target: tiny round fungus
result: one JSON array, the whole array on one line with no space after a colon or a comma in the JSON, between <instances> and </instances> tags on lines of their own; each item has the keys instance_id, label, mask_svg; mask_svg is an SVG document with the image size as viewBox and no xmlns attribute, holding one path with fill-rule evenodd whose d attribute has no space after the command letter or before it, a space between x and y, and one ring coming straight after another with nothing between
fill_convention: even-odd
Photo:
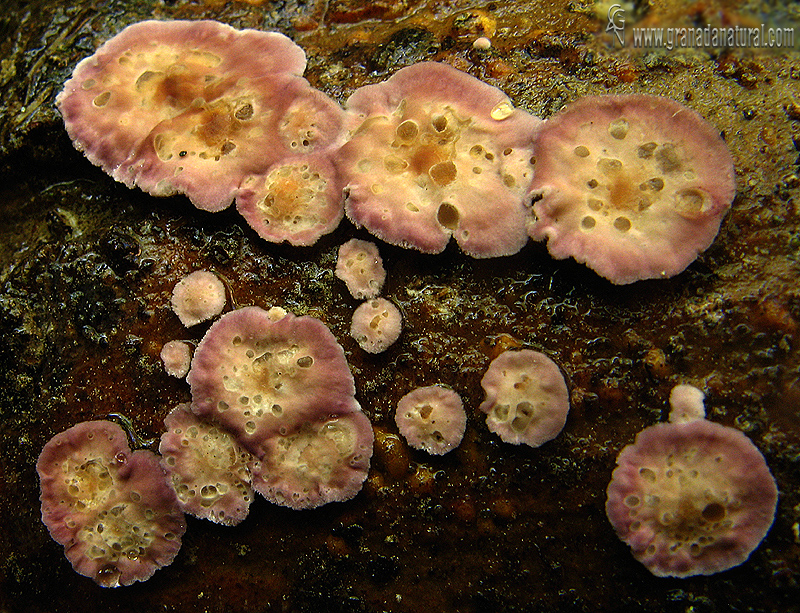
<instances>
[{"instance_id":1,"label":"tiny round fungus","mask_svg":"<svg viewBox=\"0 0 800 613\"><path fill-rule=\"evenodd\" d=\"M734 171L731 155L716 129L695 112L668 98L644 95L582 97L546 122L535 137L536 171L529 193L542 196L533 206L533 221L528 231L534 240L546 240L549 253L557 259L572 257L614 283L625 284L644 279L671 277L683 271L713 240L735 194Z\"/></svg>"},{"instance_id":2,"label":"tiny round fungus","mask_svg":"<svg viewBox=\"0 0 800 613\"><path fill-rule=\"evenodd\" d=\"M263 455L263 446L271 436L292 430L296 425L319 415L320 411L328 415L355 411L354 382L341 347L330 331L320 320L307 316L299 317L289 314L277 320L271 318L269 312L257 307L245 307L226 314L213 324L197 347L187 379L191 388L193 411L202 417L219 423L256 457Z\"/></svg>"},{"instance_id":3,"label":"tiny round fungus","mask_svg":"<svg viewBox=\"0 0 800 613\"><path fill-rule=\"evenodd\" d=\"M395 420L399 430L410 446L435 455L445 454L459 445L463 437L466 425L466 416L460 396L454 391L438 384L415 389L401 398L396 409Z\"/></svg>"},{"instance_id":4,"label":"tiny round fungus","mask_svg":"<svg viewBox=\"0 0 800 613\"><path fill-rule=\"evenodd\" d=\"M362 300L374 298L379 295L386 277L386 273L377 246L373 243L353 238L339 247L337 263L335 273L336 277L344 281L350 293L354 298Z\"/></svg>"},{"instance_id":5,"label":"tiny round fungus","mask_svg":"<svg viewBox=\"0 0 800 613\"><path fill-rule=\"evenodd\" d=\"M251 463L254 486L267 500L296 509L309 509L331 502L350 500L360 491L367 476L373 449L373 432L369 420L361 411L357 403L353 401L353 412L336 414L337 409L328 415L323 407L317 418L299 422L266 441L263 453L259 460Z\"/></svg>"},{"instance_id":6,"label":"tiny round fungus","mask_svg":"<svg viewBox=\"0 0 800 613\"><path fill-rule=\"evenodd\" d=\"M195 516L226 525L237 525L247 516L253 497L253 492L248 464L254 458L227 433L215 425L202 421L190 411L188 404L182 404L173 409L164 420L167 430L161 437L159 451L162 456L161 463L175 491L182 510Z\"/></svg>"},{"instance_id":7,"label":"tiny round fungus","mask_svg":"<svg viewBox=\"0 0 800 613\"><path fill-rule=\"evenodd\" d=\"M213 273L203 270L192 272L177 283L173 290L171 304L173 310L184 326L189 327L212 318L221 313L226 303L225 287L221 280Z\"/></svg>"},{"instance_id":8,"label":"tiny round fungus","mask_svg":"<svg viewBox=\"0 0 800 613\"><path fill-rule=\"evenodd\" d=\"M634 556L656 576L683 577L718 573L743 563L766 535L774 519L778 494L775 482L761 453L741 431L705 420L701 411L692 419L686 409L686 388L672 393L670 422L650 426L639 433L634 442L620 452L607 492L606 512L610 522L621 539L631 547ZM694 400L689 404L696 410L698 396L694 393Z\"/></svg>"},{"instance_id":9,"label":"tiny round fungus","mask_svg":"<svg viewBox=\"0 0 800 613\"><path fill-rule=\"evenodd\" d=\"M160 355L165 371L170 375L179 378L185 377L189 370L191 362L192 352L191 348L188 343L178 340L172 340L164 344L161 350Z\"/></svg>"},{"instance_id":10,"label":"tiny round fungus","mask_svg":"<svg viewBox=\"0 0 800 613\"><path fill-rule=\"evenodd\" d=\"M117 587L148 579L157 569L170 564L178 552L186 525L173 491L167 484L155 453L146 450L130 451L124 431L116 424L106 421L92 421L78 424L55 436L44 446L37 463L41 489L42 519L54 540L64 546L66 556L78 573L91 578L103 587Z\"/></svg>"},{"instance_id":11,"label":"tiny round fungus","mask_svg":"<svg viewBox=\"0 0 800 613\"><path fill-rule=\"evenodd\" d=\"M345 212L351 220L386 242L430 253L441 252L453 236L464 252L474 257L493 257L514 254L527 243L525 196L533 176L531 138L542 121L513 106L504 92L444 64L425 62L402 68L385 82L358 88L345 104L356 120L352 135L333 158L345 181Z\"/></svg>"},{"instance_id":12,"label":"tiny round fungus","mask_svg":"<svg viewBox=\"0 0 800 613\"><path fill-rule=\"evenodd\" d=\"M569 394L559 367L549 358L540 352L524 349L515 351L505 351L492 361L481 381L486 396L479 409L488 415L486 422L489 430L499 435L504 442L516 444L524 443L535 448L556 437L564 427L569 409Z\"/></svg>"},{"instance_id":13,"label":"tiny round fungus","mask_svg":"<svg viewBox=\"0 0 800 613\"><path fill-rule=\"evenodd\" d=\"M693 386L686 384L682 384L674 387L671 391L669 400L671 408L669 419L670 422L688 422L705 417L704 394L701 390Z\"/></svg>"},{"instance_id":14,"label":"tiny round fungus","mask_svg":"<svg viewBox=\"0 0 800 613\"><path fill-rule=\"evenodd\" d=\"M398 308L389 300L382 298L376 298L361 304L354 312L351 323L350 334L364 351L371 353L382 353L398 339L402 330L402 317Z\"/></svg>"}]
</instances>

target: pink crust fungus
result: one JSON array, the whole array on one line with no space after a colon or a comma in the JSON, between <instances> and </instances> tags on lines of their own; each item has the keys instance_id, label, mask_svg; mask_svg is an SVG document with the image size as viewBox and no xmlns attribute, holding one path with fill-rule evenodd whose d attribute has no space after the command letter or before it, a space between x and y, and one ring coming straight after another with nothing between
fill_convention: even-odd
<instances>
[{"instance_id":1,"label":"pink crust fungus","mask_svg":"<svg viewBox=\"0 0 800 613\"><path fill-rule=\"evenodd\" d=\"M342 349L326 326L315 318L282 313L273 309L266 311L257 307L246 307L226 314L213 324L197 348L188 377L193 398L192 409L196 414L218 422L257 458L251 467L255 489L274 502L296 508L311 508L331 501L348 499L358 492L366 477L372 452L372 430L355 399L355 386Z\"/></svg>"},{"instance_id":2,"label":"pink crust fungus","mask_svg":"<svg viewBox=\"0 0 800 613\"><path fill-rule=\"evenodd\" d=\"M564 378L559 368L550 358L539 352L524 349L504 352L492 361L481 381L485 394L485 399L479 408L488 415L486 422L489 430L499 435L504 442L516 444L524 443L533 447L538 447L557 436L564 427L569 409L569 397Z\"/></svg>"},{"instance_id":3,"label":"pink crust fungus","mask_svg":"<svg viewBox=\"0 0 800 613\"><path fill-rule=\"evenodd\" d=\"M170 375L179 378L185 377L189 370L191 362L192 352L191 348L188 343L178 340L172 340L164 344L161 350L160 355L166 372Z\"/></svg>"},{"instance_id":4,"label":"pink crust fungus","mask_svg":"<svg viewBox=\"0 0 800 613\"><path fill-rule=\"evenodd\" d=\"M225 287L221 280L212 272L202 270L192 272L177 283L173 290L171 304L173 310L184 326L190 327L219 315L222 311L226 303Z\"/></svg>"},{"instance_id":5,"label":"pink crust fungus","mask_svg":"<svg viewBox=\"0 0 800 613\"><path fill-rule=\"evenodd\" d=\"M91 161L128 186L137 186L156 196L185 193L198 208L216 212L228 207L244 183L243 210L253 197L252 187L263 188L258 178L286 159L338 146L345 113L340 108L301 77L305 67L305 53L283 34L235 29L215 21L145 21L130 26L101 46L94 55L81 61L56 101L72 141ZM316 181L330 186L323 196L317 195L308 203L326 230L342 216L340 197L330 195L340 187L329 163L309 162L321 167L308 171L321 177ZM245 215L260 234L262 225L278 220L265 221L252 211ZM265 189L283 190L267 180ZM299 168L306 162L296 161L292 163ZM322 191L315 183L314 193ZM288 224L296 223L291 215Z\"/></svg>"},{"instance_id":6,"label":"pink crust fungus","mask_svg":"<svg viewBox=\"0 0 800 613\"><path fill-rule=\"evenodd\" d=\"M336 277L344 281L350 293L354 298L362 300L377 297L383 286L386 277L386 273L377 246L373 243L353 238L339 247L337 263L335 273Z\"/></svg>"},{"instance_id":7,"label":"pink crust fungus","mask_svg":"<svg viewBox=\"0 0 800 613\"><path fill-rule=\"evenodd\" d=\"M452 235L465 253L475 257L493 257L517 253L527 242L525 196L533 175L531 140L541 121L523 110L515 109L507 96L497 89L445 64L425 62L402 68L385 82L356 89L345 105L358 121L350 138L334 157L345 182L345 211L350 219L386 242L434 254L443 251Z\"/></svg>"},{"instance_id":8,"label":"pink crust fungus","mask_svg":"<svg viewBox=\"0 0 800 613\"><path fill-rule=\"evenodd\" d=\"M92 421L78 424L55 436L44 447L36 464L41 486L42 519L54 540L64 546L66 556L76 571L105 587L114 587L148 579L158 569L171 563L178 552L186 525L173 491L167 484L155 453L144 450L130 451L124 431L116 424L106 421Z\"/></svg>"},{"instance_id":9,"label":"pink crust fungus","mask_svg":"<svg viewBox=\"0 0 800 613\"><path fill-rule=\"evenodd\" d=\"M398 308L389 300L382 298L376 298L361 304L354 312L351 323L350 334L364 351L371 353L382 353L398 339L402 330L402 317Z\"/></svg>"},{"instance_id":10,"label":"pink crust fungus","mask_svg":"<svg viewBox=\"0 0 800 613\"><path fill-rule=\"evenodd\" d=\"M534 220L529 229L532 239L546 240L550 254L558 260L572 256L615 284L624 284L644 279L671 277L683 271L713 240L736 192L732 157L716 129L695 112L668 98L644 95L585 97L567 106L563 111L544 123L536 138L536 172L530 191L543 197L533 205Z\"/></svg>"},{"instance_id":11,"label":"pink crust fungus","mask_svg":"<svg viewBox=\"0 0 800 613\"><path fill-rule=\"evenodd\" d=\"M159 450L162 456L161 463L176 493L180 505L184 512L225 525L234 525L239 523L247 516L253 493L248 465L252 458L229 434L212 424L204 422L191 412L188 404L181 404L174 408L164 420L167 431L162 435Z\"/></svg>"},{"instance_id":12,"label":"pink crust fungus","mask_svg":"<svg viewBox=\"0 0 800 613\"><path fill-rule=\"evenodd\" d=\"M263 445L264 453L259 460L251 464L254 485L258 492L274 503L297 509L314 508L329 502L349 500L361 490L369 469L374 437L369 419L362 413L358 404L354 401L351 413L327 415L321 410L316 418L299 421L287 430L267 439Z\"/></svg>"},{"instance_id":13,"label":"pink crust fungus","mask_svg":"<svg viewBox=\"0 0 800 613\"><path fill-rule=\"evenodd\" d=\"M445 454L459 445L464 435L466 424L466 416L460 396L454 391L438 384L415 389L401 398L396 409L395 420L399 430L410 446L435 455Z\"/></svg>"},{"instance_id":14,"label":"pink crust fungus","mask_svg":"<svg viewBox=\"0 0 800 613\"><path fill-rule=\"evenodd\" d=\"M669 423L658 424L640 431L633 443L620 452L607 492L606 513L618 536L631 547L634 557L656 576L683 577L718 573L743 563L762 540L772 524L777 504L777 487L762 455L741 431L705 420L702 412L693 419L687 417L685 389L670 397L673 404Z\"/></svg>"}]
</instances>

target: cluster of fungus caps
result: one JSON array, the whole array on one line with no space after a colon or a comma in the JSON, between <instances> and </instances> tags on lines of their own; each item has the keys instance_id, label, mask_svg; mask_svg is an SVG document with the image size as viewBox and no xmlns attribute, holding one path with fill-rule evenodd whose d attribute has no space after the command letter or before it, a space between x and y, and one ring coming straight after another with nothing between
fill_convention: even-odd
<instances>
[{"instance_id":1,"label":"cluster of fungus caps","mask_svg":"<svg viewBox=\"0 0 800 613\"><path fill-rule=\"evenodd\" d=\"M743 563L766 535L774 519L778 494L776 484L761 453L741 431L706 420L702 391L690 385L678 385L671 393L669 422L648 427L638 434L635 441L620 452L607 492L606 513L620 538L631 547L634 556L656 576L683 577L718 573Z\"/></svg>"},{"instance_id":2,"label":"cluster of fungus caps","mask_svg":"<svg viewBox=\"0 0 800 613\"><path fill-rule=\"evenodd\" d=\"M302 78L306 54L282 34L235 29L213 21L145 21L126 28L78 65L56 101L72 140L86 156L116 179L159 196L184 192L198 208L217 212L235 200L238 209L258 234L269 241L308 246L337 226L343 215L385 242L430 253L442 252L452 237L466 254L478 258L516 254L530 238L547 241L548 250L556 258L574 257L616 284L675 276L712 243L735 192L732 158L718 132L695 112L667 98L646 95L592 96L575 101L546 122L516 107L502 91L445 64L424 62L402 68L384 82L359 87L341 107Z\"/></svg>"},{"instance_id":3,"label":"cluster of fungus caps","mask_svg":"<svg viewBox=\"0 0 800 613\"><path fill-rule=\"evenodd\" d=\"M236 200L237 208L259 235L270 241L308 245L336 227L342 217L341 186L329 156L340 145L345 115L339 106L301 77L306 65L305 52L281 33L235 29L219 22L205 21L144 21L129 26L101 46L95 54L81 61L55 101L75 146L113 178L159 197L182 192L200 209L219 212Z\"/></svg>"}]
</instances>

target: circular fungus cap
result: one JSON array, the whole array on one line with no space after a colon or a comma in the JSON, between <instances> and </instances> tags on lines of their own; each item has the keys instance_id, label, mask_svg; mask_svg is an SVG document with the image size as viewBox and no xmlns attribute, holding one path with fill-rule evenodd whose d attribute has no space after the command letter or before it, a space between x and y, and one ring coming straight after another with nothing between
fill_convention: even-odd
<instances>
[{"instance_id":1,"label":"circular fungus cap","mask_svg":"<svg viewBox=\"0 0 800 613\"><path fill-rule=\"evenodd\" d=\"M637 435L634 443L625 447L620 453L607 490L606 513L619 538L631 547L634 557L656 576L683 577L718 573L743 563L766 535L774 519L778 494L775 482L761 453L741 431L699 418L659 424L644 429Z\"/></svg>"},{"instance_id":2,"label":"circular fungus cap","mask_svg":"<svg viewBox=\"0 0 800 613\"><path fill-rule=\"evenodd\" d=\"M104 587L116 587L146 580L158 569L171 563L179 550L186 525L173 491L166 482L156 454L146 450L130 451L124 431L114 423L106 421L91 421L80 423L53 437L44 447L37 461L41 490L42 519L54 540L64 546L66 556L76 571Z\"/></svg>"},{"instance_id":3,"label":"circular fungus cap","mask_svg":"<svg viewBox=\"0 0 800 613\"><path fill-rule=\"evenodd\" d=\"M160 352L160 356L165 370L168 374L177 378L181 378L185 377L189 370L191 362L192 352L190 345L184 341L176 340L172 340L164 344Z\"/></svg>"},{"instance_id":4,"label":"circular fungus cap","mask_svg":"<svg viewBox=\"0 0 800 613\"><path fill-rule=\"evenodd\" d=\"M71 139L90 161L129 187L137 186L156 196L185 193L198 208L216 212L227 207L244 177L269 166L291 150L288 146L275 149L280 140L281 114L275 112L276 107L291 105L291 91L304 90L310 96L316 96L301 75L305 67L305 52L281 33L236 29L216 21L149 21L132 24L100 47L93 56L80 61L56 101Z\"/></svg>"},{"instance_id":5,"label":"circular fungus cap","mask_svg":"<svg viewBox=\"0 0 800 613\"><path fill-rule=\"evenodd\" d=\"M712 242L736 192L732 156L717 130L692 110L668 98L647 95L588 96L570 104L544 124L535 138L536 170L530 193L542 195L533 205L534 220L528 232L536 240L547 239L549 254L558 259L573 257L613 283L625 284L644 279L671 277L683 271Z\"/></svg>"},{"instance_id":6,"label":"circular fungus cap","mask_svg":"<svg viewBox=\"0 0 800 613\"><path fill-rule=\"evenodd\" d=\"M253 491L248 464L253 458L232 436L215 425L203 421L191 412L188 403L179 405L168 414L164 421L167 430L161 437L159 452L162 456L161 463L176 494L183 511L200 518L227 525L237 525L247 516L253 497Z\"/></svg>"},{"instance_id":7,"label":"circular fungus cap","mask_svg":"<svg viewBox=\"0 0 800 613\"><path fill-rule=\"evenodd\" d=\"M372 426L356 402L352 413L326 415L321 411L317 417L297 422L290 428L268 439L264 445L264 452L260 459L250 463L254 488L267 499L277 504L297 509L311 509L330 502L350 500L360 491L368 474L374 439Z\"/></svg>"},{"instance_id":8,"label":"circular fungus cap","mask_svg":"<svg viewBox=\"0 0 800 613\"><path fill-rule=\"evenodd\" d=\"M346 107L353 115L354 130L333 160L345 180L345 212L352 221L388 243L435 254L444 250L452 235L464 252L474 257L494 257L517 253L527 242L525 197L533 174L531 140L541 120L515 107L503 92L443 63L422 62L403 68L383 83L361 87L347 100Z\"/></svg>"},{"instance_id":9,"label":"circular fungus cap","mask_svg":"<svg viewBox=\"0 0 800 613\"><path fill-rule=\"evenodd\" d=\"M325 325L313 317L288 314L279 319L273 319L268 312L258 307L245 307L225 314L213 324L197 347L187 379L191 387L193 412L220 424L257 457L262 456L268 439L280 433L287 433L303 422L357 411L354 382L341 347Z\"/></svg>"},{"instance_id":10,"label":"circular fungus cap","mask_svg":"<svg viewBox=\"0 0 800 613\"><path fill-rule=\"evenodd\" d=\"M335 276L345 282L349 292L354 298L363 300L377 297L382 289L386 276L381 257L377 247L374 243L353 238L339 247Z\"/></svg>"},{"instance_id":11,"label":"circular fungus cap","mask_svg":"<svg viewBox=\"0 0 800 613\"><path fill-rule=\"evenodd\" d=\"M381 353L398 340L402 330L402 317L398 308L391 302L384 298L376 298L361 304L354 312L351 323L350 334L364 351L371 353Z\"/></svg>"},{"instance_id":12,"label":"circular fungus cap","mask_svg":"<svg viewBox=\"0 0 800 613\"><path fill-rule=\"evenodd\" d=\"M226 303L225 287L221 280L212 272L203 270L192 272L180 280L173 289L171 301L172 310L178 317L184 326L190 327L219 315L222 311Z\"/></svg>"},{"instance_id":13,"label":"circular fungus cap","mask_svg":"<svg viewBox=\"0 0 800 613\"><path fill-rule=\"evenodd\" d=\"M466 426L466 416L460 396L454 391L438 384L414 389L400 399L395 414L395 421L399 430L410 446L435 455L442 455L457 447L463 438Z\"/></svg>"},{"instance_id":14,"label":"circular fungus cap","mask_svg":"<svg viewBox=\"0 0 800 613\"><path fill-rule=\"evenodd\" d=\"M488 415L486 421L489 430L499 435L504 442L515 444L523 443L537 448L557 436L564 427L569 409L569 394L561 371L551 359L539 352L525 349L503 352L491 362L481 381L485 394L485 399L479 408Z\"/></svg>"}]
</instances>

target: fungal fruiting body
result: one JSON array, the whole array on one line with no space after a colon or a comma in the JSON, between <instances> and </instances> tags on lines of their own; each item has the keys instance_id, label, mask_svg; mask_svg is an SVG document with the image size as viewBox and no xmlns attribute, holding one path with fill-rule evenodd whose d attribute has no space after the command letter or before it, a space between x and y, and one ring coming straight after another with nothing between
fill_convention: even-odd
<instances>
[{"instance_id":1,"label":"fungal fruiting body","mask_svg":"<svg viewBox=\"0 0 800 613\"><path fill-rule=\"evenodd\" d=\"M179 378L185 377L189 370L191 362L192 352L191 348L188 343L178 340L173 340L166 343L162 346L160 355L165 371L170 375Z\"/></svg>"},{"instance_id":2,"label":"fungal fruiting body","mask_svg":"<svg viewBox=\"0 0 800 613\"><path fill-rule=\"evenodd\" d=\"M533 175L531 139L541 121L514 106L501 91L447 65L426 62L403 68L383 83L361 87L346 101L346 108L354 115L352 135L333 158L345 181L345 212L352 221L388 243L432 253L443 251L452 235L465 253L475 257L493 257L517 253L527 241L525 196Z\"/></svg>"},{"instance_id":3,"label":"fungal fruiting body","mask_svg":"<svg viewBox=\"0 0 800 613\"><path fill-rule=\"evenodd\" d=\"M354 382L341 347L323 322L308 316L298 317L253 307L246 307L226 314L213 324L197 348L188 377L193 397L192 410L203 418L213 420L234 436L256 459L250 465L255 489L272 501L297 508L306 508L351 497L359 491L366 476L372 451L372 431L355 398Z\"/></svg>"},{"instance_id":4,"label":"fungal fruiting body","mask_svg":"<svg viewBox=\"0 0 800 613\"><path fill-rule=\"evenodd\" d=\"M377 246L373 243L353 238L339 247L335 273L336 277L344 281L350 293L354 298L363 300L377 297L381 290L386 277L386 273Z\"/></svg>"},{"instance_id":5,"label":"fungal fruiting body","mask_svg":"<svg viewBox=\"0 0 800 613\"><path fill-rule=\"evenodd\" d=\"M164 420L167 430L161 437L159 451L162 456L161 463L176 494L182 510L195 516L226 525L236 525L247 516L253 497L252 481L248 465L253 458L232 436L217 426L203 421L191 412L187 403L174 408Z\"/></svg>"},{"instance_id":6,"label":"fungal fruiting body","mask_svg":"<svg viewBox=\"0 0 800 613\"><path fill-rule=\"evenodd\" d=\"M569 409L569 394L561 371L551 359L539 352L524 349L503 352L491 362L481 382L486 397L479 409L487 414L486 422L489 429L500 436L503 441L515 444L524 443L535 448L556 437L564 427Z\"/></svg>"},{"instance_id":7,"label":"fungal fruiting body","mask_svg":"<svg viewBox=\"0 0 800 613\"><path fill-rule=\"evenodd\" d=\"M747 437L738 430L708 421L701 415L688 419L679 391L678 402L674 402L669 422L648 427L637 435L635 442L621 450L607 492L606 513L619 537L631 547L634 556L655 575L682 577L718 573L743 563L762 540L772 524L777 504L777 487L762 455Z\"/></svg>"},{"instance_id":8,"label":"fungal fruiting body","mask_svg":"<svg viewBox=\"0 0 800 613\"><path fill-rule=\"evenodd\" d=\"M459 445L463 437L466 425L466 416L460 396L454 391L440 385L432 385L415 389L402 397L399 402L395 414L395 421L399 431L411 446L435 455L445 454Z\"/></svg>"},{"instance_id":9,"label":"fungal fruiting body","mask_svg":"<svg viewBox=\"0 0 800 613\"><path fill-rule=\"evenodd\" d=\"M402 316L398 308L391 302L384 298L376 298L362 303L354 312L351 323L350 334L364 351L371 353L381 353L398 340L402 330Z\"/></svg>"},{"instance_id":10,"label":"fungal fruiting body","mask_svg":"<svg viewBox=\"0 0 800 613\"><path fill-rule=\"evenodd\" d=\"M202 270L192 272L180 280L173 289L171 300L171 307L184 326L189 327L210 319L221 313L226 303L225 287L221 280L212 272Z\"/></svg>"},{"instance_id":11,"label":"fungal fruiting body","mask_svg":"<svg viewBox=\"0 0 800 613\"><path fill-rule=\"evenodd\" d=\"M529 230L532 238L546 241L551 256L560 259L574 257L614 283L625 284L644 279L671 277L683 271L713 240L735 193L732 157L718 132L694 111L667 98L645 95L589 96L576 101L545 122L535 137L536 171L530 193L541 198L533 204L533 220Z\"/></svg>"},{"instance_id":12,"label":"fungal fruiting body","mask_svg":"<svg viewBox=\"0 0 800 613\"><path fill-rule=\"evenodd\" d=\"M306 64L304 51L281 33L237 29L215 21L145 21L129 26L79 63L55 101L75 146L115 179L159 197L183 193L200 209L219 212L236 199L239 211L264 239L307 246L334 229L342 217L341 184L328 156L343 142L345 113L340 106L301 77Z\"/></svg>"},{"instance_id":13,"label":"fungal fruiting body","mask_svg":"<svg viewBox=\"0 0 800 613\"><path fill-rule=\"evenodd\" d=\"M156 455L147 450L130 451L124 431L116 424L106 421L93 421L81 423L53 437L42 450L37 465L41 488L42 518L52 537L65 548L65 554L77 572L91 578L103 587L117 587L148 579L159 568L171 563L179 550L186 525L173 491L166 483Z\"/></svg>"}]
</instances>

